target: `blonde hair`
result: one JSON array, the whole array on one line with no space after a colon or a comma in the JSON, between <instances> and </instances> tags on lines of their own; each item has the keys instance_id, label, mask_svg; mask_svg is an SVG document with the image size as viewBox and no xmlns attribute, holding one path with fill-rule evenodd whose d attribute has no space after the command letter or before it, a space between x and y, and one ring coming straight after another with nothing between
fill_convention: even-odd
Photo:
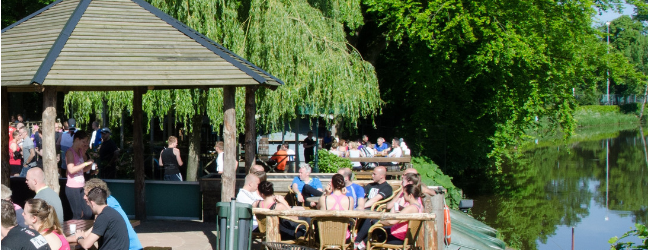
<instances>
[{"instance_id":1,"label":"blonde hair","mask_svg":"<svg viewBox=\"0 0 650 250\"><path fill-rule=\"evenodd\" d=\"M28 213L38 218L41 222L41 226L37 229L41 234L46 235L54 231L63 236L63 231L59 221L58 217L54 208L45 201L41 199L30 199L25 202L30 205L31 211L24 210L24 212Z\"/></svg>"},{"instance_id":2,"label":"blonde hair","mask_svg":"<svg viewBox=\"0 0 650 250\"><path fill-rule=\"evenodd\" d=\"M93 178L91 179L86 181L84 186L84 190L87 191L89 191L97 187L106 191L108 197L109 195L110 197L110 191L107 185L107 183L102 180L98 178Z\"/></svg>"},{"instance_id":3,"label":"blonde hair","mask_svg":"<svg viewBox=\"0 0 650 250\"><path fill-rule=\"evenodd\" d=\"M350 149L357 149L359 147L359 143L355 141L351 141L349 144Z\"/></svg>"},{"instance_id":4,"label":"blonde hair","mask_svg":"<svg viewBox=\"0 0 650 250\"><path fill-rule=\"evenodd\" d=\"M169 136L167 141L168 145L173 144L171 143L176 143L178 141L177 137L173 136Z\"/></svg>"}]
</instances>

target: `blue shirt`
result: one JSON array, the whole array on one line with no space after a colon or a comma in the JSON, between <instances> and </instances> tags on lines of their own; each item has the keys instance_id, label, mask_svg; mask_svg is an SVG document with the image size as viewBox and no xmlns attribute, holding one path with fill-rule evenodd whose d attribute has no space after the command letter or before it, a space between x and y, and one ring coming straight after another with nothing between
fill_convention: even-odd
<instances>
[{"instance_id":1,"label":"blue shirt","mask_svg":"<svg viewBox=\"0 0 650 250\"><path fill-rule=\"evenodd\" d=\"M319 179L317 178L310 178L310 180L307 184L316 189L323 189L322 185ZM303 188L306 183L302 181L299 177L294 177L293 181L291 185L293 186L293 184L297 184L299 192L302 192Z\"/></svg>"},{"instance_id":2,"label":"blue shirt","mask_svg":"<svg viewBox=\"0 0 650 250\"><path fill-rule=\"evenodd\" d=\"M375 151L376 149L379 153L380 152L384 150L389 148L389 145L387 143L383 143L380 147L378 144L375 144Z\"/></svg>"},{"instance_id":3,"label":"blue shirt","mask_svg":"<svg viewBox=\"0 0 650 250\"><path fill-rule=\"evenodd\" d=\"M119 203L113 196L109 196L107 199L107 205L112 208L116 210L122 217L126 223L129 239L129 250L138 250L143 249L143 248L127 216L121 207Z\"/></svg>"},{"instance_id":4,"label":"blue shirt","mask_svg":"<svg viewBox=\"0 0 650 250\"><path fill-rule=\"evenodd\" d=\"M347 191L346 192L346 196L351 197L353 198L354 202L354 208L357 208L358 204L357 203L359 198L363 198L365 197L365 193L364 189L360 185L353 183L351 185L346 187Z\"/></svg>"}]
</instances>

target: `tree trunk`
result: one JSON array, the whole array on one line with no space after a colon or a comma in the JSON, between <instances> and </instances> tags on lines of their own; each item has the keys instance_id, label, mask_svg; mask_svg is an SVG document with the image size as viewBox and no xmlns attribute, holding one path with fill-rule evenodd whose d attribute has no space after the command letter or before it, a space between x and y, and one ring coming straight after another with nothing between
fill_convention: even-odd
<instances>
[{"instance_id":1,"label":"tree trunk","mask_svg":"<svg viewBox=\"0 0 650 250\"><path fill-rule=\"evenodd\" d=\"M246 87L245 114L245 169L247 174L249 170L255 162L256 142L256 125L255 118L256 110L255 93L258 87Z\"/></svg>"},{"instance_id":2,"label":"tree trunk","mask_svg":"<svg viewBox=\"0 0 650 250\"><path fill-rule=\"evenodd\" d=\"M146 220L146 201L145 197L144 166L144 160L143 155L144 151L143 144L142 121L142 98L145 91L142 87L135 87L133 97L133 165L135 172L134 190L135 194L135 215L137 220Z\"/></svg>"},{"instance_id":3,"label":"tree trunk","mask_svg":"<svg viewBox=\"0 0 650 250\"><path fill-rule=\"evenodd\" d=\"M8 128L9 124L9 105L8 90L6 86L0 87L2 104L1 105L1 122L0 129L2 136L0 136L1 140L0 145L3 149L9 149L9 137L7 136L9 132ZM3 150L0 156L2 160L1 163L1 183L7 186L10 186L9 175L10 175L9 154L9 150Z\"/></svg>"},{"instance_id":4,"label":"tree trunk","mask_svg":"<svg viewBox=\"0 0 650 250\"><path fill-rule=\"evenodd\" d=\"M55 139L56 105L57 97L56 87L44 87L43 100L42 127L43 164L45 176L45 184L58 193L60 192L57 158L56 159Z\"/></svg>"},{"instance_id":5,"label":"tree trunk","mask_svg":"<svg viewBox=\"0 0 650 250\"><path fill-rule=\"evenodd\" d=\"M203 117L202 113L196 113L192 119L192 130L189 143L189 148L186 177L187 181L196 181L197 177L198 169L200 169L200 163L201 141L201 132Z\"/></svg>"},{"instance_id":6,"label":"tree trunk","mask_svg":"<svg viewBox=\"0 0 650 250\"><path fill-rule=\"evenodd\" d=\"M101 123L102 128L106 128L109 127L108 116L107 114L108 110L107 101L104 97L102 100L102 125Z\"/></svg>"},{"instance_id":7,"label":"tree trunk","mask_svg":"<svg viewBox=\"0 0 650 250\"><path fill-rule=\"evenodd\" d=\"M236 122L235 101L236 87L232 86L224 87L223 94L224 106L223 104L224 116L224 126L223 130L224 144L224 171L222 175L222 180L221 201L226 202L230 201L230 199L235 197L235 189L236 167L237 169L236 160L237 147L236 136L237 131L236 128Z\"/></svg>"}]
</instances>

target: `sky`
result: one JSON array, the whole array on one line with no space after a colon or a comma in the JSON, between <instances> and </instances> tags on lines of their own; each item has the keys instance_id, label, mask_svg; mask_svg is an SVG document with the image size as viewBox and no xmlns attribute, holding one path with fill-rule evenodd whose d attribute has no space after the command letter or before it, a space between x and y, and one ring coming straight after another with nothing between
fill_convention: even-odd
<instances>
[{"instance_id":1,"label":"sky","mask_svg":"<svg viewBox=\"0 0 650 250\"><path fill-rule=\"evenodd\" d=\"M599 25L597 24L608 22L606 21L611 21L621 16L622 15L630 15L630 16L634 14L634 6L628 4L624 4L624 9L622 14L618 13L614 10L611 10L600 15L597 14L594 19L594 25Z\"/></svg>"}]
</instances>

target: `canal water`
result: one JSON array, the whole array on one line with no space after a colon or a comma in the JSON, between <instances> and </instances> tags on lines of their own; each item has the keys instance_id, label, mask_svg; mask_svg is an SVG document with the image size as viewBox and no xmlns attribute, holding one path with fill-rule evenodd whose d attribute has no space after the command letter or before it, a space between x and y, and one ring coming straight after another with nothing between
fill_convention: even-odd
<instances>
[{"instance_id":1,"label":"canal water","mask_svg":"<svg viewBox=\"0 0 650 250\"><path fill-rule=\"evenodd\" d=\"M548 140L527 148L520 159L503 167L502 179L496 195L477 197L468 197L475 200L471 214L476 218L497 229L506 243L514 248L528 250L562 249L571 250L572 236L572 228L575 233L575 249L609 249L608 240L614 236L620 236L634 227L635 223L648 224L648 190L647 135L639 129L634 130L614 131L608 131L577 131L578 136L563 144ZM632 236L623 240L638 243L642 243L637 237Z\"/></svg>"}]
</instances>

